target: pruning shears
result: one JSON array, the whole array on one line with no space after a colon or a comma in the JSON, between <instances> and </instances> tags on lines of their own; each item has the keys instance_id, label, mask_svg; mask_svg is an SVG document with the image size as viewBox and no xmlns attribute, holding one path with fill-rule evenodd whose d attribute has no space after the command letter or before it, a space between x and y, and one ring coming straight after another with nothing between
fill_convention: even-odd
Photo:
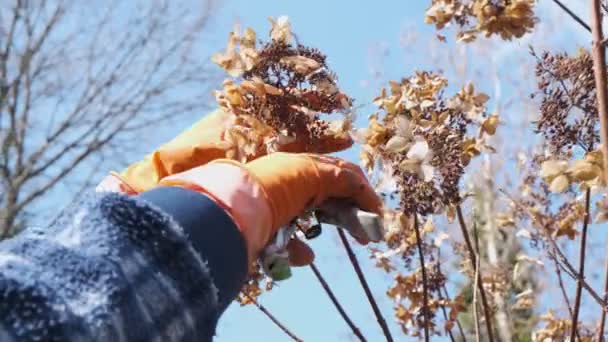
<instances>
[{"instance_id":1,"label":"pruning shears","mask_svg":"<svg viewBox=\"0 0 608 342\"><path fill-rule=\"evenodd\" d=\"M321 207L311 211L280 228L269 245L262 252L260 259L264 272L275 281L285 280L291 277L291 270L289 264L289 254L286 247L290 240L297 234L303 234L306 239L312 239L320 235L322 231L322 223L330 224L346 230L354 236L364 238L368 240L379 241L384 237L384 231L382 219L379 215L361 210L355 207L339 202L331 202L325 204ZM301 229L308 226L306 230Z\"/></svg>"}]
</instances>

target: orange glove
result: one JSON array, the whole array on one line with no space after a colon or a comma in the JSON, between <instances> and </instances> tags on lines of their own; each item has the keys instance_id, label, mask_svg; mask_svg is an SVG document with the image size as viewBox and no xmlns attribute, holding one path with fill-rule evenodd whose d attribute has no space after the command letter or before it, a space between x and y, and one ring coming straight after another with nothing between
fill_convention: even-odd
<instances>
[{"instance_id":1,"label":"orange glove","mask_svg":"<svg viewBox=\"0 0 608 342\"><path fill-rule=\"evenodd\" d=\"M254 261L279 228L306 211L317 207L327 200L338 199L350 202L359 208L370 212L381 213L381 201L368 182L364 174L358 166L340 159L321 155L282 153L278 152L265 156L245 164L225 159L216 160L204 166L164 178L158 184L162 186L181 186L208 194L227 210L243 234L247 243L249 260ZM290 245L290 262L294 267L311 263L314 255L302 241L294 239Z\"/></svg>"},{"instance_id":2,"label":"orange glove","mask_svg":"<svg viewBox=\"0 0 608 342\"><path fill-rule=\"evenodd\" d=\"M163 178L202 165L219 158L226 158L226 145L224 139L224 133L231 123L233 116L225 111L218 109L203 118L171 141L163 145L140 161L131 165L120 173L113 173L104 179L97 189L99 191L114 191L134 194L145 191L155 186ZM339 138L328 136L321 139L312 151L305 151L303 146L296 142L282 146L283 150L289 152L305 152L328 153L339 151L352 146L352 141L349 137ZM259 156L253 156L253 160Z\"/></svg>"}]
</instances>

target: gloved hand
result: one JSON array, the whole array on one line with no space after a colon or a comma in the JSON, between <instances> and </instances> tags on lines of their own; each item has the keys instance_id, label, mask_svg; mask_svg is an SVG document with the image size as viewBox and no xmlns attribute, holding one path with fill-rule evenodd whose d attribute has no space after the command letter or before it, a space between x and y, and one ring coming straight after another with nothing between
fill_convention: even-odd
<instances>
[{"instance_id":1,"label":"gloved hand","mask_svg":"<svg viewBox=\"0 0 608 342\"><path fill-rule=\"evenodd\" d=\"M264 156L245 164L231 160L220 159L190 170L164 178L159 182L159 186L180 186L204 193L213 198L230 214L241 231L247 243L249 261L255 260L280 227L286 224L309 209L316 208L328 199L338 199L349 202L361 209L380 214L382 202L370 185L361 169L352 163L336 158L312 154L279 153ZM288 246L291 266L301 266L311 262L315 254L300 240L294 239ZM364 244L368 241L358 240Z\"/></svg>"},{"instance_id":2,"label":"gloved hand","mask_svg":"<svg viewBox=\"0 0 608 342\"><path fill-rule=\"evenodd\" d=\"M163 178L202 165L219 158L226 158L227 145L224 139L224 133L231 123L233 116L225 111L218 109L197 122L191 127L166 144L157 149L140 161L131 165L118 174L114 172L103 180L97 187L97 191L110 191L134 194L145 191L155 186ZM339 151L350 147L353 142L349 137L337 137L329 136L324 137L309 151L305 151L305 147L296 141L282 146L282 151L289 152L301 152L330 153ZM255 159L261 155L255 155L250 159Z\"/></svg>"}]
</instances>

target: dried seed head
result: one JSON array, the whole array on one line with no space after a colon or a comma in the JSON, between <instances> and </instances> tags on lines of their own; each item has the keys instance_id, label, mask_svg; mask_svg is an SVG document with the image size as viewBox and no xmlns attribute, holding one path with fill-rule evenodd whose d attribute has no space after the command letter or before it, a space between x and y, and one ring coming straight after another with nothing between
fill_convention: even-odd
<instances>
[{"instance_id":1,"label":"dried seed head","mask_svg":"<svg viewBox=\"0 0 608 342\"><path fill-rule=\"evenodd\" d=\"M391 95L385 90L373 101L379 106L380 112L370 116L368 128L364 134L356 133L364 145L364 162L367 168L373 170L376 165L375 160L380 160L382 166L391 171L388 177L394 177L400 197L400 208L408 215L418 214L425 215L441 212L444 208L460 202L459 183L466 165L485 148L484 138L495 133L499 120L497 115L489 116L486 110L487 95L476 91L472 84L468 84L451 98L444 98L444 91L448 81L433 72L420 72L399 82L390 82ZM479 127L479 138L466 136L473 127Z\"/></svg>"},{"instance_id":2,"label":"dried seed head","mask_svg":"<svg viewBox=\"0 0 608 342\"><path fill-rule=\"evenodd\" d=\"M231 32L227 49L224 54L216 54L213 60L233 76L243 78L240 83L236 80L226 81L222 90L216 92L216 99L222 108L240 118L229 130L239 131L242 136L234 147L235 151L231 154L237 159L247 159L260 152L272 152L278 150L283 142L296 141L306 150L315 150L315 146L324 137L346 135L346 131L350 126L350 110L353 101L338 89L335 75L328 68L325 55L316 49L300 45L292 45L290 27L286 17L281 17L277 21L271 20L273 27L270 41L256 46L254 30L248 29L242 37L238 32ZM347 115L339 124L332 124L320 119L320 114L331 114L342 113Z\"/></svg>"},{"instance_id":3,"label":"dried seed head","mask_svg":"<svg viewBox=\"0 0 608 342\"><path fill-rule=\"evenodd\" d=\"M577 56L571 57L566 54L553 54L546 52L537 57L536 76L538 80L538 92L532 96L541 98L540 116L537 122L537 130L547 141L552 153L564 155L576 145L587 151L593 150L599 142L598 116L592 58L588 51L580 50Z\"/></svg>"},{"instance_id":4,"label":"dried seed head","mask_svg":"<svg viewBox=\"0 0 608 342\"><path fill-rule=\"evenodd\" d=\"M437 29L442 29L450 23L456 24L459 28L457 35L458 41L469 42L475 40L481 33L486 37L497 35L506 41L522 37L527 33L531 32L538 20L534 15L533 9L535 4L535 0L496 0L492 1L480 0L463 1L459 0L433 0L426 13L425 21L436 26Z\"/></svg>"}]
</instances>

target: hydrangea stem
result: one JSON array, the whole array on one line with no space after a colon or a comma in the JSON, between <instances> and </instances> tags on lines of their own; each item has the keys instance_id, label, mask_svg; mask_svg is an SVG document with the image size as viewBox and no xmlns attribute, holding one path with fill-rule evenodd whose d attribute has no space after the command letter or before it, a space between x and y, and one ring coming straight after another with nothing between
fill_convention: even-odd
<instances>
[{"instance_id":1,"label":"hydrangea stem","mask_svg":"<svg viewBox=\"0 0 608 342\"><path fill-rule=\"evenodd\" d=\"M592 31L590 26L586 23L577 15L560 1L558 0L553 0L557 5L569 15L574 20L578 23L584 28L588 31L590 32Z\"/></svg>"},{"instance_id":2,"label":"hydrangea stem","mask_svg":"<svg viewBox=\"0 0 608 342\"><path fill-rule=\"evenodd\" d=\"M578 318L581 304L582 291L585 267L586 243L589 218L590 196L590 189L587 189L585 195L585 209L584 220L580 245L579 260L579 267L577 279L576 295L575 300L573 311L572 322L572 327L571 332L570 341L574 341L578 330L577 329Z\"/></svg>"},{"instance_id":3,"label":"hydrangea stem","mask_svg":"<svg viewBox=\"0 0 608 342\"><path fill-rule=\"evenodd\" d=\"M379 324L388 342L393 342L393 339L387 324L375 300L367 282L359 264L343 230L344 229L338 228L338 233L341 240L344 246L350 261L353 266L366 295L374 313Z\"/></svg>"},{"instance_id":4,"label":"hydrangea stem","mask_svg":"<svg viewBox=\"0 0 608 342\"><path fill-rule=\"evenodd\" d=\"M489 306L483 285L482 279L481 270L478 270L476 279L477 285L479 291L484 312L486 327L488 331L488 341L493 342L494 340L492 324L492 319L491 310ZM459 204L456 208L457 215L459 224L465 241L469 256L473 269L477 268L477 256L473 247L460 205Z\"/></svg>"},{"instance_id":5,"label":"hydrangea stem","mask_svg":"<svg viewBox=\"0 0 608 342\"><path fill-rule=\"evenodd\" d=\"M354 333L360 341L365 342L367 341L358 328L350 318L337 299L337 298L320 272L314 263L310 263L310 267L318 280L334 305L344 320Z\"/></svg>"},{"instance_id":6,"label":"hydrangea stem","mask_svg":"<svg viewBox=\"0 0 608 342\"><path fill-rule=\"evenodd\" d=\"M273 315L262 305L258 303L256 299L252 297L245 293L243 294L251 301L252 301L255 306L265 315L277 326L284 332L293 340L297 342L303 342L303 340L301 339L292 332L285 326Z\"/></svg>"},{"instance_id":7,"label":"hydrangea stem","mask_svg":"<svg viewBox=\"0 0 608 342\"><path fill-rule=\"evenodd\" d=\"M605 341L604 336L604 332L607 310L604 308L602 308L602 311L599 325L598 330L598 336L597 340L601 342ZM604 301L608 301L608 247L607 245L606 252L605 266L604 293L604 298L603 296Z\"/></svg>"},{"instance_id":8,"label":"hydrangea stem","mask_svg":"<svg viewBox=\"0 0 608 342\"><path fill-rule=\"evenodd\" d=\"M427 342L430 340L429 331L429 305L427 281L426 269L424 259L424 253L422 243L422 238L420 232L417 216L414 216L414 228L421 267L422 280L423 290L423 307L424 323L425 341Z\"/></svg>"}]
</instances>

